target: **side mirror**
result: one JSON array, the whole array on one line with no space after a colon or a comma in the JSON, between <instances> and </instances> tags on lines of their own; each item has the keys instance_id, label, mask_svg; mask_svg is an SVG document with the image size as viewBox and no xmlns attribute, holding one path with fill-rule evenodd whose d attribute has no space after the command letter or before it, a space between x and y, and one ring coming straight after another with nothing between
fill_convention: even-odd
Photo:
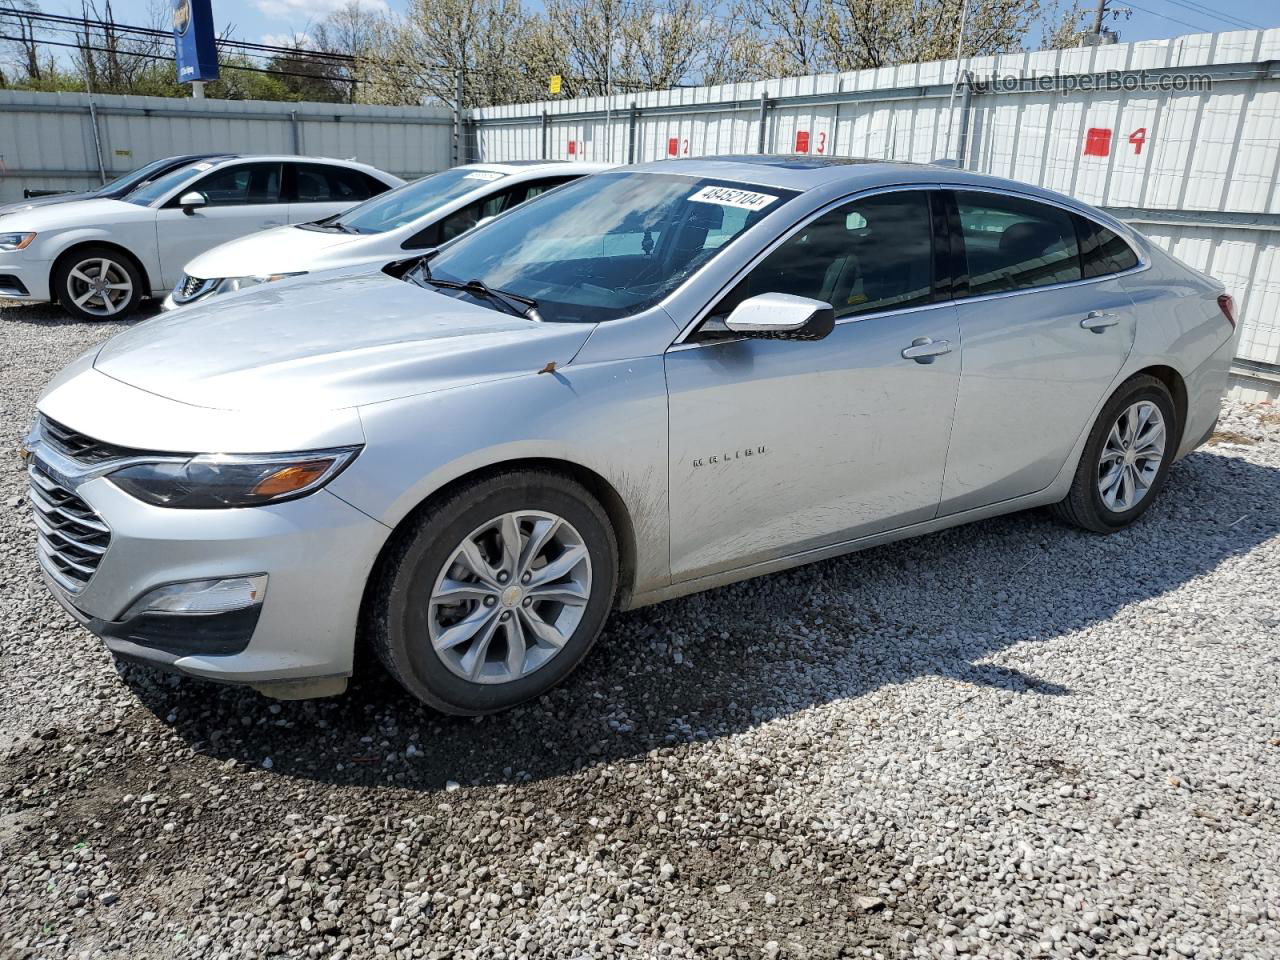
<instances>
[{"instance_id":1,"label":"side mirror","mask_svg":"<svg viewBox=\"0 0 1280 960\"><path fill-rule=\"evenodd\" d=\"M830 304L818 300L781 293L766 293L751 297L741 302L723 322L730 331L750 337L797 340L821 340L831 333L834 327L834 310Z\"/></svg>"},{"instance_id":2,"label":"side mirror","mask_svg":"<svg viewBox=\"0 0 1280 960\"><path fill-rule=\"evenodd\" d=\"M185 214L189 216L193 214L194 210L207 205L207 199L201 192L192 190L182 195L179 200L179 205Z\"/></svg>"},{"instance_id":3,"label":"side mirror","mask_svg":"<svg viewBox=\"0 0 1280 960\"><path fill-rule=\"evenodd\" d=\"M480 218L472 229L477 228L493 220L495 215L492 215Z\"/></svg>"}]
</instances>

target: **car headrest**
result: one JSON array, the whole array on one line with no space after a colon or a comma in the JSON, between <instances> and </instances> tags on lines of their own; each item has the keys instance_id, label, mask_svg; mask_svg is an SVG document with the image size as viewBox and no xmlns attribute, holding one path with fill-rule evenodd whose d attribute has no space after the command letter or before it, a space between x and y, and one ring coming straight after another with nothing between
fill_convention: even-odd
<instances>
[{"instance_id":1,"label":"car headrest","mask_svg":"<svg viewBox=\"0 0 1280 960\"><path fill-rule=\"evenodd\" d=\"M1063 239L1059 231L1051 224L1040 222L1028 222L1024 221L1010 225L1002 233L999 245L1001 253L1010 255L1031 256L1039 256L1055 245L1061 243Z\"/></svg>"}]
</instances>

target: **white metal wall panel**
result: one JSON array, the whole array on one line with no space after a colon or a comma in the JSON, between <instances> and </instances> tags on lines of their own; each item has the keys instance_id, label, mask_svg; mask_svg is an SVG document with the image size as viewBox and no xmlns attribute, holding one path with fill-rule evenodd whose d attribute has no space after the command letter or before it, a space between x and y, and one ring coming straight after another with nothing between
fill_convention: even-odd
<instances>
[{"instance_id":1,"label":"white metal wall panel","mask_svg":"<svg viewBox=\"0 0 1280 960\"><path fill-rule=\"evenodd\" d=\"M358 105L179 99L101 95L93 97L105 171L108 179L162 156L214 150L249 153L288 153L355 158L401 176L414 177L449 166L453 142L446 109L435 107L413 108ZM82 189L100 182L88 95L0 90L0 202L22 198L22 189Z\"/></svg>"}]
</instances>

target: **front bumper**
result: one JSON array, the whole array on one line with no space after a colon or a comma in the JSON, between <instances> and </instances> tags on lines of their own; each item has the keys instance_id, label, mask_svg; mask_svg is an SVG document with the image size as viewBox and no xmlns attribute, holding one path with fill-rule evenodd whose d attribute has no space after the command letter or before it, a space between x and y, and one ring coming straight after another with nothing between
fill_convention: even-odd
<instances>
[{"instance_id":1,"label":"front bumper","mask_svg":"<svg viewBox=\"0 0 1280 960\"><path fill-rule=\"evenodd\" d=\"M256 685L351 675L355 634L366 578L390 530L326 491L280 505L230 510L179 510L150 506L128 495L101 476L81 484L74 492L111 528L110 543L89 580L73 594L46 570L46 582L62 606L121 658L216 681ZM269 575L266 596L250 617L246 612L239 623L223 621L221 636L194 628L183 636L173 622L144 624L121 619L135 600L159 586L181 581L243 576L257 571Z\"/></svg>"},{"instance_id":2,"label":"front bumper","mask_svg":"<svg viewBox=\"0 0 1280 960\"><path fill-rule=\"evenodd\" d=\"M27 258L20 253L10 253L0 252L0 281L0 298L23 301L47 302L52 300L49 277L52 263Z\"/></svg>"}]
</instances>

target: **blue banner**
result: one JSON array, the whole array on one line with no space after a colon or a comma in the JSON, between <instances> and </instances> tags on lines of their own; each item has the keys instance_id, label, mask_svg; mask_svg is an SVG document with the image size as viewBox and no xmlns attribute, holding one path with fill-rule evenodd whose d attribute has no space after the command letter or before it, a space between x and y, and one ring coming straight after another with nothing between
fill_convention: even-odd
<instances>
[{"instance_id":1,"label":"blue banner","mask_svg":"<svg viewBox=\"0 0 1280 960\"><path fill-rule=\"evenodd\" d=\"M173 23L177 68L177 79L181 82L206 81L218 79L219 73L212 13L210 0L172 0Z\"/></svg>"}]
</instances>

